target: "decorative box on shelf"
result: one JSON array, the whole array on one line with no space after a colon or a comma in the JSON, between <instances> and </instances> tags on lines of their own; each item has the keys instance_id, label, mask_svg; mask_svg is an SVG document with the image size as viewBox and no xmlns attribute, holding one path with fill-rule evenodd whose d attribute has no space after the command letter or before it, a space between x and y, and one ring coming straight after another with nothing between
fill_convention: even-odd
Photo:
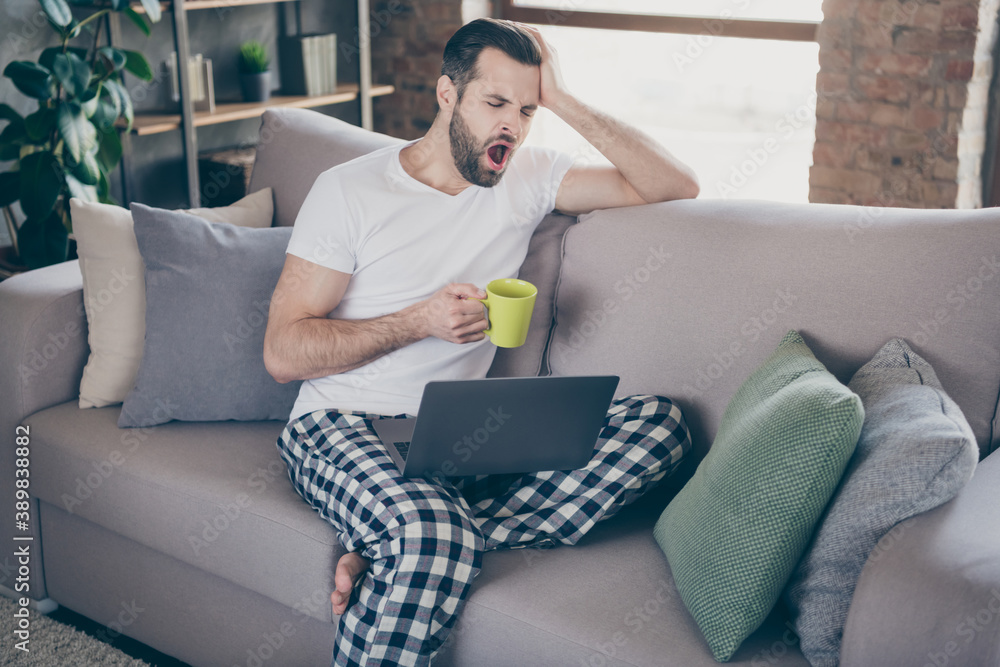
<instances>
[{"instance_id":1,"label":"decorative box on shelf","mask_svg":"<svg viewBox=\"0 0 1000 667\"><path fill-rule=\"evenodd\" d=\"M212 207L227 206L247 195L257 148L252 146L212 152L200 153L199 158L199 170L202 206Z\"/></svg>"}]
</instances>

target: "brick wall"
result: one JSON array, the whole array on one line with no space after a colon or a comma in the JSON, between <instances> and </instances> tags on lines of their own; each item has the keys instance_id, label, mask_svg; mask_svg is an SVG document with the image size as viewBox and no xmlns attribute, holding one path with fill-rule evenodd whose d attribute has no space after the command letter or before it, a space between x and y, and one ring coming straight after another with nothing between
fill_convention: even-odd
<instances>
[{"instance_id":1,"label":"brick wall","mask_svg":"<svg viewBox=\"0 0 1000 667\"><path fill-rule=\"evenodd\" d=\"M819 30L820 60L814 164L810 172L810 200L816 202L933 208L982 206L981 168L999 0L824 0L824 20Z\"/></svg>"},{"instance_id":2,"label":"brick wall","mask_svg":"<svg viewBox=\"0 0 1000 667\"><path fill-rule=\"evenodd\" d=\"M393 84L396 90L395 94L374 100L374 124L377 131L408 139L423 136L429 128L437 112L435 91L445 45L451 36L462 24L462 0L375 0L371 3L372 15L372 74L374 82Z\"/></svg>"}]
</instances>

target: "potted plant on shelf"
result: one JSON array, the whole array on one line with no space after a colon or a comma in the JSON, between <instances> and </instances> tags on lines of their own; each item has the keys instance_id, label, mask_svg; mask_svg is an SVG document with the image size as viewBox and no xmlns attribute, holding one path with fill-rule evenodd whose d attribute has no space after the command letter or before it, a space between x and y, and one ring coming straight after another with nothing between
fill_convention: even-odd
<instances>
[{"instance_id":1,"label":"potted plant on shelf","mask_svg":"<svg viewBox=\"0 0 1000 667\"><path fill-rule=\"evenodd\" d=\"M266 102L270 96L270 57L264 45L257 40L250 40L243 43L240 48L239 61L243 99L248 102Z\"/></svg>"},{"instance_id":2,"label":"potted plant on shelf","mask_svg":"<svg viewBox=\"0 0 1000 667\"><path fill-rule=\"evenodd\" d=\"M146 18L130 8L128 0L112 0L111 4L74 0L74 6L90 6L94 10L81 21L75 19L66 0L38 0L60 44L43 50L37 61L13 61L2 72L22 94L37 101L38 109L25 117L8 104L0 104L0 122L7 121L0 136L0 161L14 161L10 170L0 174L0 202L14 247L4 253L9 261L35 268L67 260L71 227L69 199L73 197L112 204L108 177L121 158L122 146L118 131L130 131L134 112L129 94L123 83L122 74L125 70L148 82L154 74L142 53L109 46L100 46L102 17L112 11L124 13L147 37L150 33L149 21L156 22L160 17L159 0L142 0ZM92 33L93 40L85 49L69 44L86 31ZM17 223L12 205L18 201L24 220Z\"/></svg>"}]
</instances>

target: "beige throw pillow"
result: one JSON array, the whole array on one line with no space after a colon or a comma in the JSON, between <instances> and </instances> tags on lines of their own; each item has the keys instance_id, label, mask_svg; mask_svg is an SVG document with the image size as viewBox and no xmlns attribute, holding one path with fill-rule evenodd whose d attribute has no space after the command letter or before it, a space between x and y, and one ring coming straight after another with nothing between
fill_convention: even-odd
<instances>
[{"instance_id":1,"label":"beige throw pillow","mask_svg":"<svg viewBox=\"0 0 1000 667\"><path fill-rule=\"evenodd\" d=\"M141 361L145 332L145 292L144 267L133 229L132 215L128 209L116 206L87 202L74 198L71 202L71 214L83 281L84 304L88 325L89 358L82 376L79 401L79 408L101 407L121 403L131 389ZM271 226L273 215L272 189L266 188L249 195L227 207L190 209L186 211L211 222L222 222L245 227L262 228Z\"/></svg>"}]
</instances>

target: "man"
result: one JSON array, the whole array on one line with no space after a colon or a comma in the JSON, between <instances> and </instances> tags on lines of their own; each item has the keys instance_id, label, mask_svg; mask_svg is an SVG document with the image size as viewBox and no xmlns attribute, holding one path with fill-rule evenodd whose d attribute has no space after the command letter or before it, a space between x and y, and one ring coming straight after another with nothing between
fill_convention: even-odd
<instances>
[{"instance_id":1,"label":"man","mask_svg":"<svg viewBox=\"0 0 1000 667\"><path fill-rule=\"evenodd\" d=\"M337 565L332 605L339 619L334 665L427 665L451 631L485 550L575 542L596 522L609 517L672 471L691 444L679 409L664 397L639 396L614 401L590 465L580 470L430 481L403 478L371 427L371 418L415 414L425 383L431 380L484 377L496 350L484 337L483 285L493 278L516 276L535 226L554 208L570 214L696 196L699 188L692 172L648 136L579 102L565 89L554 52L534 27L482 18L463 27L449 40L436 93L440 110L428 134L419 140L379 150L319 175L299 214L270 310L264 353L267 369L279 381L306 380L278 445L296 490L335 527L348 552ZM568 157L548 149L520 149L538 107L554 111L600 150L614 166L572 166Z\"/></svg>"}]
</instances>

